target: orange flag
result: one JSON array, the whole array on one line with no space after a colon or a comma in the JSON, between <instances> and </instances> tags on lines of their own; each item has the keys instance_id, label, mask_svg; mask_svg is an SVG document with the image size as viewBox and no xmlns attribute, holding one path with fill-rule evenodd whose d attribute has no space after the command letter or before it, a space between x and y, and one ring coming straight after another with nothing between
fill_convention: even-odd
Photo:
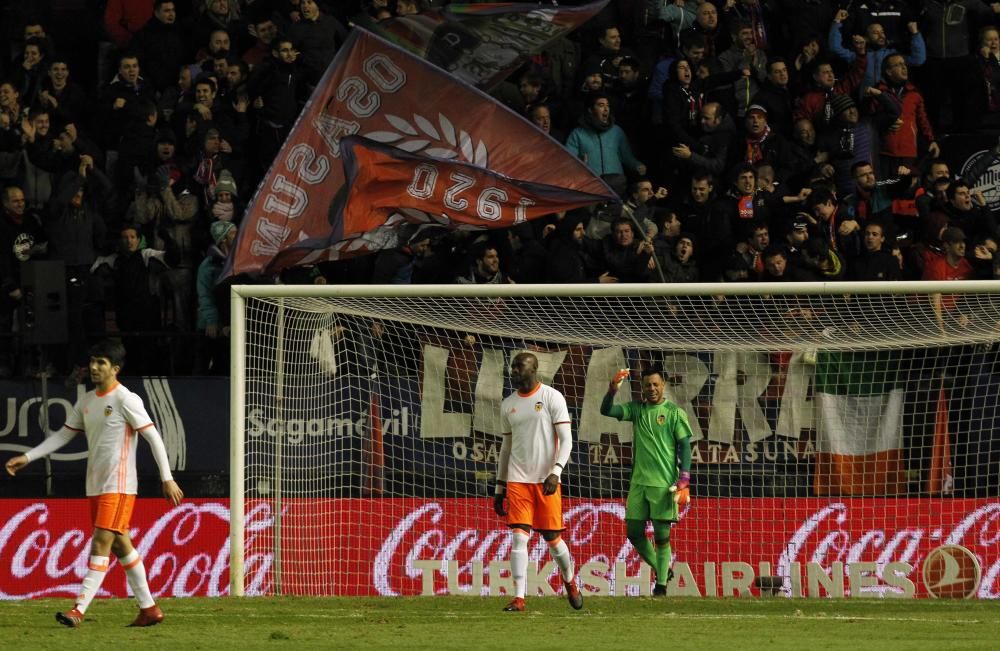
<instances>
[{"instance_id":1,"label":"orange flag","mask_svg":"<svg viewBox=\"0 0 1000 651\"><path fill-rule=\"evenodd\" d=\"M944 379L938 394L935 427L932 448L931 466L926 485L926 492L933 495L938 494L949 494L953 492L953 481L950 444L948 401L944 386Z\"/></svg>"}]
</instances>

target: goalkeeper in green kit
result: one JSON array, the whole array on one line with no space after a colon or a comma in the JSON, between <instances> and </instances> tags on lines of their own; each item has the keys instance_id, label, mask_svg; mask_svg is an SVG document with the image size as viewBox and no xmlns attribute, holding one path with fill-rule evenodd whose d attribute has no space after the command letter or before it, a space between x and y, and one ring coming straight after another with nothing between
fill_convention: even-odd
<instances>
[{"instance_id":1,"label":"goalkeeper in green kit","mask_svg":"<svg viewBox=\"0 0 1000 651\"><path fill-rule=\"evenodd\" d=\"M611 381L601 406L600 414L633 423L633 464L626 510L627 537L643 560L654 569L656 582L653 592L654 596L664 595L671 576L670 524L678 521L679 507L690 502L691 430L687 416L683 409L665 399L665 382L662 372L656 368L647 368L642 372L641 381L642 400L618 405L613 404L618 388L629 375L627 368L619 371ZM654 539L652 545L646 534L646 524L650 519L653 523Z\"/></svg>"}]
</instances>

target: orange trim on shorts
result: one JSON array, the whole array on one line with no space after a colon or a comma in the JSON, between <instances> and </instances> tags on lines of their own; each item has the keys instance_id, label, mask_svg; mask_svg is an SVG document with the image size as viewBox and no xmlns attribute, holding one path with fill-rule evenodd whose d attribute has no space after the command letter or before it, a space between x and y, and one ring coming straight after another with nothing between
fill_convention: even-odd
<instances>
[{"instance_id":1,"label":"orange trim on shorts","mask_svg":"<svg viewBox=\"0 0 1000 651\"><path fill-rule=\"evenodd\" d=\"M130 520L134 505L136 496L119 493L107 493L88 497L90 508L92 523L95 528L105 529L122 534L128 533Z\"/></svg>"},{"instance_id":2,"label":"orange trim on shorts","mask_svg":"<svg viewBox=\"0 0 1000 651\"><path fill-rule=\"evenodd\" d=\"M561 486L557 487L557 491L551 495L543 495L543 484L508 482L507 487L508 513L507 522L508 526L519 525L526 525L537 530L555 530L560 531L564 529L562 518L561 497Z\"/></svg>"}]
</instances>

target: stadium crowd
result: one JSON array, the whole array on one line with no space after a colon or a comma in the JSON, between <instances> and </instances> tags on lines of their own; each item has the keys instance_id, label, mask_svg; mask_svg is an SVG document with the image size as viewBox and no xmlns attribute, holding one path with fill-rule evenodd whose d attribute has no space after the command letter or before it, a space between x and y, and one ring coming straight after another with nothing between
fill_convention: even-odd
<instances>
[{"instance_id":1,"label":"stadium crowd","mask_svg":"<svg viewBox=\"0 0 1000 651\"><path fill-rule=\"evenodd\" d=\"M558 140L621 194L623 202L546 218L505 230L476 233L422 227L402 230L396 248L347 261L287 270L277 281L288 283L566 283L949 279L1000 277L997 222L977 183L1000 158L1000 53L1000 3L963 0L614 0L583 28L545 47L491 94ZM281 146L306 100L352 26L448 4L424 0L134 0L26 2L6 2L3 26L9 49L0 60L0 181L3 185L0 254L4 298L0 316L0 376L79 372L89 342L117 332L126 338L132 373L224 373L228 331L225 288L215 286L248 200ZM41 258L65 262L69 342L41 354L21 342L22 265ZM990 151L958 174L941 158L948 133L981 133Z\"/></svg>"}]
</instances>

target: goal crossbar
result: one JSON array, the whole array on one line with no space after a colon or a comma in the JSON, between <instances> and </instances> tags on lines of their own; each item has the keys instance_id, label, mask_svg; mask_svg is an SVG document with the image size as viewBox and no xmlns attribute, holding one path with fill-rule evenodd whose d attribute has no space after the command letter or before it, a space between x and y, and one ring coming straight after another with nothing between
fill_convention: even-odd
<instances>
[{"instance_id":1,"label":"goal crossbar","mask_svg":"<svg viewBox=\"0 0 1000 651\"><path fill-rule=\"evenodd\" d=\"M725 295L729 296L794 295L900 295L928 293L1000 294L1000 280L965 280L959 281L804 282L772 283L651 283L530 284L446 285L234 285L231 289L232 293L245 298L338 297L557 297L585 296L589 297L662 296L704 296Z\"/></svg>"}]
</instances>

